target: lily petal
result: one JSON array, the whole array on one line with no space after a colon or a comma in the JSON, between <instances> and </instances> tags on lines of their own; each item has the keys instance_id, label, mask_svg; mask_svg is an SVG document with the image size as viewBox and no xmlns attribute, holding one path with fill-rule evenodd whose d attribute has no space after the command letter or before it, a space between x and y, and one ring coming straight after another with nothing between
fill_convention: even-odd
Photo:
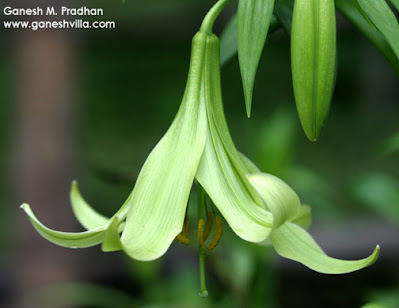
<instances>
[{"instance_id":1,"label":"lily petal","mask_svg":"<svg viewBox=\"0 0 399 308\"><path fill-rule=\"evenodd\" d=\"M206 135L205 88L204 90L203 70L208 36L204 33L198 33L193 40L191 62L185 95L177 116L167 132L148 157L140 173L133 191L131 205L121 239L125 252L134 259L146 261L155 259L163 255L182 228L187 204L190 191L199 162L204 149Z\"/></svg>"},{"instance_id":2,"label":"lily petal","mask_svg":"<svg viewBox=\"0 0 399 308\"><path fill-rule=\"evenodd\" d=\"M102 245L102 250L105 252L117 251L122 249L122 246L119 235L121 231L120 229L121 221L121 220L117 215L112 218L108 227L106 231L105 232L104 239Z\"/></svg>"},{"instance_id":3,"label":"lily petal","mask_svg":"<svg viewBox=\"0 0 399 308\"><path fill-rule=\"evenodd\" d=\"M73 211L77 219L83 227L89 230L101 227L108 227L104 225L107 225L112 218L118 215L121 221L126 218L132 196L132 192L128 197L124 203L118 211L110 218L103 215L94 210L85 200L81 195L76 181L73 181L70 194L70 199Z\"/></svg>"},{"instance_id":4,"label":"lily petal","mask_svg":"<svg viewBox=\"0 0 399 308\"><path fill-rule=\"evenodd\" d=\"M208 122L207 138L204 152L199 165L196 177L234 232L246 241L259 242L267 238L271 230L273 219L272 214L263 208L261 199L244 175L249 173L246 164L253 170L257 167L241 156L235 147L228 130L223 109L220 80L219 49L219 40L213 35L212 40L209 44L208 56L210 65L205 68L208 81L206 106L207 110Z\"/></svg>"},{"instance_id":5,"label":"lily petal","mask_svg":"<svg viewBox=\"0 0 399 308\"><path fill-rule=\"evenodd\" d=\"M76 181L73 180L70 193L70 200L72 207L73 213L74 211L75 216L82 226L88 230L97 228L106 224L109 220L109 218L101 214L96 211L85 201L81 195Z\"/></svg>"},{"instance_id":6,"label":"lily petal","mask_svg":"<svg viewBox=\"0 0 399 308\"><path fill-rule=\"evenodd\" d=\"M273 221L272 214L256 204L249 193L245 188L242 179L232 165L218 137L213 140L209 133L204 153L201 160L196 176L196 178L203 187L231 228L238 236L245 240L252 242L260 242L266 239L270 233Z\"/></svg>"},{"instance_id":7,"label":"lily petal","mask_svg":"<svg viewBox=\"0 0 399 308\"><path fill-rule=\"evenodd\" d=\"M278 253L281 256L301 263L313 270L321 273L330 274L341 274L355 271L371 265L375 262L378 257L380 248L377 246L374 251L368 258L352 261L343 260L332 258L326 255L306 230L292 223L287 223L272 232L271 239L274 247Z\"/></svg>"},{"instance_id":8,"label":"lily petal","mask_svg":"<svg viewBox=\"0 0 399 308\"><path fill-rule=\"evenodd\" d=\"M256 189L269 210L272 212L274 221L273 224L273 230L279 227L284 223L293 219L297 216L300 209L300 200L294 190L283 181L274 175L263 173L256 173L247 176L250 182Z\"/></svg>"},{"instance_id":9,"label":"lily petal","mask_svg":"<svg viewBox=\"0 0 399 308\"><path fill-rule=\"evenodd\" d=\"M241 153L240 154L242 161L249 173L254 173L261 172L259 168L255 165L255 163L251 161L248 157Z\"/></svg>"},{"instance_id":10,"label":"lily petal","mask_svg":"<svg viewBox=\"0 0 399 308\"><path fill-rule=\"evenodd\" d=\"M311 208L310 207L306 205L302 205L300 208L298 213L296 217L291 221L292 223L296 224L305 229L308 229L312 223L311 210Z\"/></svg>"},{"instance_id":11,"label":"lily petal","mask_svg":"<svg viewBox=\"0 0 399 308\"><path fill-rule=\"evenodd\" d=\"M104 226L89 231L72 233L73 232L62 232L53 230L43 225L36 217L28 204L23 204L21 207L25 212L27 214L29 219L39 234L49 241L53 243L64 247L73 248L81 248L90 247L101 243L103 240L106 228Z\"/></svg>"}]
</instances>

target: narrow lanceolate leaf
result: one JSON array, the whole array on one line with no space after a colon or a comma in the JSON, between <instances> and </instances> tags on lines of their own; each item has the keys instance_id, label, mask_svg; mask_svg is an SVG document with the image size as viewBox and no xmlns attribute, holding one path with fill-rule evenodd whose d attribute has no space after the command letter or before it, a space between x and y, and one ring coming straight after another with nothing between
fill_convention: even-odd
<instances>
[{"instance_id":1,"label":"narrow lanceolate leaf","mask_svg":"<svg viewBox=\"0 0 399 308\"><path fill-rule=\"evenodd\" d=\"M300 120L306 135L310 141L315 141L318 137L321 129L324 124L328 113L333 91L336 59L336 30L334 0L328 0L322 1L316 0L295 0L291 38L291 55L293 84L295 99Z\"/></svg>"},{"instance_id":2,"label":"narrow lanceolate leaf","mask_svg":"<svg viewBox=\"0 0 399 308\"><path fill-rule=\"evenodd\" d=\"M385 0L357 0L359 5L368 16L377 29L379 30L393 50L399 59L399 23L396 17Z\"/></svg>"},{"instance_id":3,"label":"narrow lanceolate leaf","mask_svg":"<svg viewBox=\"0 0 399 308\"><path fill-rule=\"evenodd\" d=\"M223 66L234 56L237 54L237 27L238 29L237 20L237 14L232 16L227 24L224 28L222 33L220 37L220 65ZM280 23L278 19L273 15L270 22L269 29L269 34L273 33L280 27Z\"/></svg>"},{"instance_id":4,"label":"narrow lanceolate leaf","mask_svg":"<svg viewBox=\"0 0 399 308\"><path fill-rule=\"evenodd\" d=\"M254 82L257 69L262 52L266 39L274 7L274 0L240 0L238 8L238 54L244 92L246 107L248 118L251 113L251 108Z\"/></svg>"},{"instance_id":5,"label":"narrow lanceolate leaf","mask_svg":"<svg viewBox=\"0 0 399 308\"><path fill-rule=\"evenodd\" d=\"M56 231L46 227L39 221L31 210L28 204L24 204L20 207L27 213L28 217L32 224L39 234L49 241L53 243L64 247L73 248L81 248L93 246L101 243L104 237L105 232L107 225L88 231L75 233L67 232Z\"/></svg>"},{"instance_id":6,"label":"narrow lanceolate leaf","mask_svg":"<svg viewBox=\"0 0 399 308\"><path fill-rule=\"evenodd\" d=\"M339 11L359 29L363 34L382 54L388 61L396 71L399 75L399 59L395 54L390 46L384 38L380 32L373 29L367 21L358 10L353 2L354 1L342 0L335 0L335 4Z\"/></svg>"},{"instance_id":7,"label":"narrow lanceolate leaf","mask_svg":"<svg viewBox=\"0 0 399 308\"><path fill-rule=\"evenodd\" d=\"M272 233L271 238L274 247L280 255L286 258L294 260L303 264L311 269L321 273L330 274L340 274L352 272L368 266L374 263L378 257L380 249L378 245L370 256L364 259L354 261L350 261L337 259L327 256L309 234L309 233L300 227L292 223L286 223Z\"/></svg>"}]
</instances>

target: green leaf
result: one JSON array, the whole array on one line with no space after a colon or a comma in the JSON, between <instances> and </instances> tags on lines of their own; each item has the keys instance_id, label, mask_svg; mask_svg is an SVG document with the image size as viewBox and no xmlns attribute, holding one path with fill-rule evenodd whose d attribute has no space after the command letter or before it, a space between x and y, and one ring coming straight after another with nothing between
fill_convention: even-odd
<instances>
[{"instance_id":1,"label":"green leaf","mask_svg":"<svg viewBox=\"0 0 399 308\"><path fill-rule=\"evenodd\" d=\"M378 30L379 30L393 50L397 57L399 58L399 23L396 17L385 0L357 0L360 6L363 10L368 16Z\"/></svg>"},{"instance_id":2,"label":"green leaf","mask_svg":"<svg viewBox=\"0 0 399 308\"><path fill-rule=\"evenodd\" d=\"M368 266L374 263L378 257L380 248L377 246L372 254L367 258L354 261L350 261L337 259L327 256L313 239L304 229L292 223L287 223L271 233L271 239L274 247L278 253L281 256L301 263L313 270L321 273L330 274L340 274L352 272Z\"/></svg>"},{"instance_id":3,"label":"green leaf","mask_svg":"<svg viewBox=\"0 0 399 308\"><path fill-rule=\"evenodd\" d=\"M375 31L369 24L357 9L352 1L344 0L335 0L336 6L345 17L352 22L375 47L379 50L392 66L396 71L399 75L399 59L395 54L392 49L384 38L379 31Z\"/></svg>"},{"instance_id":4,"label":"green leaf","mask_svg":"<svg viewBox=\"0 0 399 308\"><path fill-rule=\"evenodd\" d=\"M222 33L220 37L220 65L223 66L234 56L237 54L237 33L238 29L237 18L237 14L234 14L230 19L226 26L224 28ZM280 24L276 17L272 16L269 27L269 35L279 29Z\"/></svg>"},{"instance_id":5,"label":"green leaf","mask_svg":"<svg viewBox=\"0 0 399 308\"><path fill-rule=\"evenodd\" d=\"M291 221L297 217L301 206L299 198L293 189L283 181L274 175L263 173L256 173L247 176L250 182L255 188L266 205L268 210L270 210L273 215L273 230L278 228L287 221Z\"/></svg>"},{"instance_id":6,"label":"green leaf","mask_svg":"<svg viewBox=\"0 0 399 308\"><path fill-rule=\"evenodd\" d=\"M352 194L357 200L371 209L389 219L394 220L399 224L399 181L396 179L387 175L381 174L364 174L352 184Z\"/></svg>"},{"instance_id":7,"label":"green leaf","mask_svg":"<svg viewBox=\"0 0 399 308\"><path fill-rule=\"evenodd\" d=\"M374 24L372 22L368 16L364 11L360 5L359 6L358 0L353 0L351 1L355 4L356 8L361 14L364 18L369 24L372 28L374 30L376 30L376 28Z\"/></svg>"},{"instance_id":8,"label":"green leaf","mask_svg":"<svg viewBox=\"0 0 399 308\"><path fill-rule=\"evenodd\" d=\"M148 261L153 260L163 255L182 228L189 195L199 161L203 152L206 138L206 117L205 102L207 98L206 85L208 78L204 73L204 68L207 64L208 40L215 38L204 33L197 33L193 40L190 69L185 93L179 111L170 128L150 154L141 170L134 188L131 202L131 208L127 215L126 224L121 237L121 241L125 252L131 257L138 260Z\"/></svg>"},{"instance_id":9,"label":"green leaf","mask_svg":"<svg viewBox=\"0 0 399 308\"><path fill-rule=\"evenodd\" d=\"M300 120L306 135L310 141L316 141L327 116L333 92L336 60L336 32L334 0L321 1L315 0L295 0L291 38L291 59L293 84L295 99Z\"/></svg>"},{"instance_id":10,"label":"green leaf","mask_svg":"<svg viewBox=\"0 0 399 308\"><path fill-rule=\"evenodd\" d=\"M73 233L71 232L62 232L53 230L43 225L36 217L28 204L23 204L21 207L25 212L34 227L40 235L49 241L60 246L71 248L82 248L89 247L100 244L104 238L105 230L107 226L100 227L89 231Z\"/></svg>"},{"instance_id":11,"label":"green leaf","mask_svg":"<svg viewBox=\"0 0 399 308\"><path fill-rule=\"evenodd\" d=\"M274 7L274 0L240 0L238 8L238 51L239 61L243 85L247 114L250 118L254 82L257 69L266 39Z\"/></svg>"}]
</instances>

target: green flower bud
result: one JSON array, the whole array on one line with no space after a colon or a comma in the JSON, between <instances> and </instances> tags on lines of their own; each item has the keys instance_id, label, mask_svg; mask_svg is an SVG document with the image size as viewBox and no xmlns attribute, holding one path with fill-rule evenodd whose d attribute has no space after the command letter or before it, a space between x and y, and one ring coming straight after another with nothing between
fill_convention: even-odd
<instances>
[{"instance_id":1,"label":"green flower bud","mask_svg":"<svg viewBox=\"0 0 399 308\"><path fill-rule=\"evenodd\" d=\"M310 141L316 141L327 116L334 86L336 58L336 36L335 9L333 0L295 0L292 24L291 47L291 57L294 94L298 112L301 123L306 135Z\"/></svg>"}]
</instances>

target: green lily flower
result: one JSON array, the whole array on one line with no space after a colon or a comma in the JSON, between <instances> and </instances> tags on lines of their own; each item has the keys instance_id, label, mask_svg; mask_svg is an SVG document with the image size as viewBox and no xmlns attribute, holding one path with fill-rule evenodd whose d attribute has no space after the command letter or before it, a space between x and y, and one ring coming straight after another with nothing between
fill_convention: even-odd
<instances>
[{"instance_id":1,"label":"green lily flower","mask_svg":"<svg viewBox=\"0 0 399 308\"><path fill-rule=\"evenodd\" d=\"M148 261L161 257L176 238L185 244L189 242L187 235L186 209L192 185L195 179L200 183L200 208L204 201L202 187L231 228L238 236L247 241L260 243L270 239L277 252L284 257L298 261L315 270L324 273L344 273L357 270L373 263L378 256L379 246L368 258L357 261L344 261L327 257L301 225L306 225L310 218L310 213L307 207L301 206L298 196L286 183L274 176L263 173L248 159L237 151L229 132L223 109L220 79L219 40L211 31L214 20L228 1L221 0L213 7L204 20L200 30L193 38L191 59L186 88L180 108L170 128L149 155L141 170L134 188L124 204L113 217L108 218L96 212L81 196L76 183L72 183L71 196L72 208L78 220L88 231L77 233L70 233L51 230L40 223L26 203L22 206L35 228L44 238L58 245L73 248L88 247L102 243L103 251L123 250L126 254L137 260ZM203 260L203 245L211 231L211 214L204 225L204 219L199 217L198 230L198 241ZM221 220L216 216L216 227L212 241L207 248L214 249L221 235Z\"/></svg>"}]
</instances>

